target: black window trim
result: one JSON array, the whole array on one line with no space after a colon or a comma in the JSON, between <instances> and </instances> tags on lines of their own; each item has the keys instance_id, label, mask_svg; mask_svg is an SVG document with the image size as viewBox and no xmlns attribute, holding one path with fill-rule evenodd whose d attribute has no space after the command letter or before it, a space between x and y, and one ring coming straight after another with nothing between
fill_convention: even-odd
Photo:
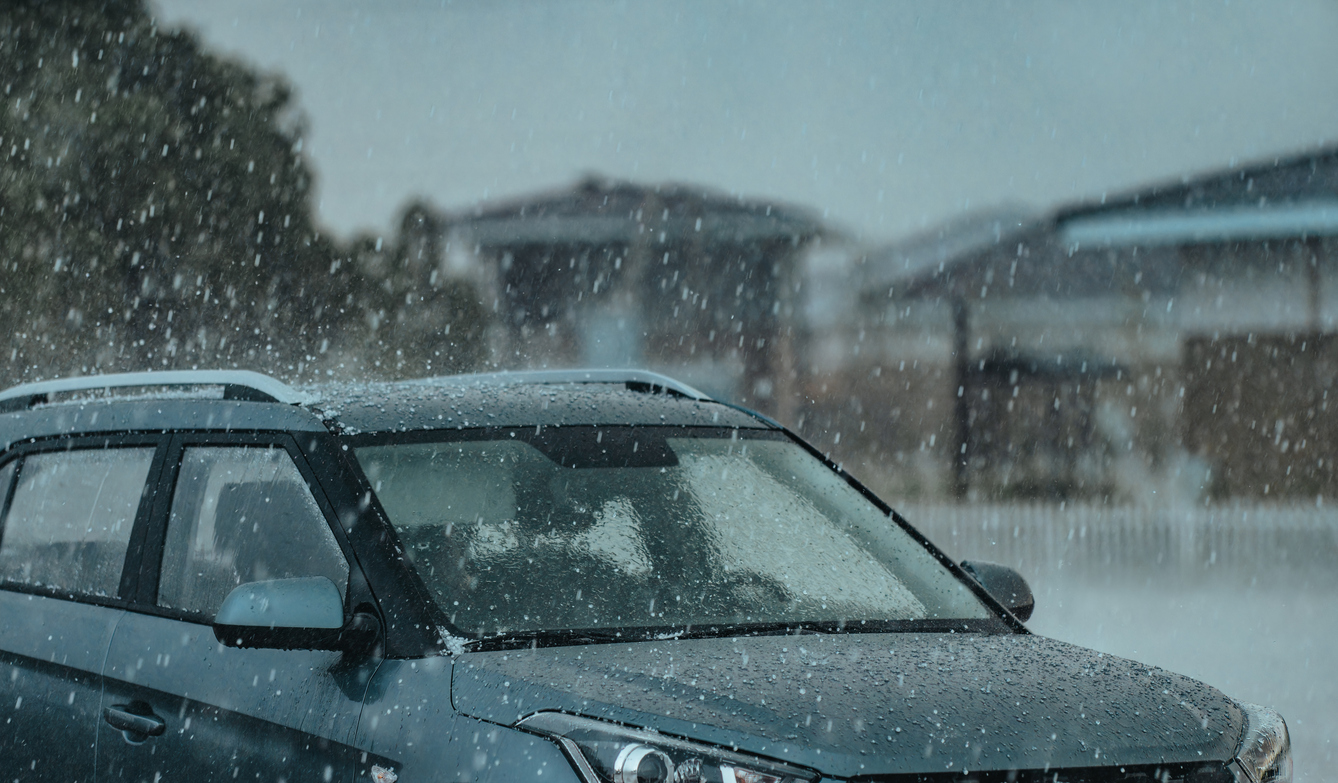
<instances>
[{"instance_id":1,"label":"black window trim","mask_svg":"<svg viewBox=\"0 0 1338 783\"><path fill-rule=\"evenodd\" d=\"M369 590L378 595L385 638L385 657L395 659L413 659L442 654L445 650L438 629L443 628L446 618L415 570L404 559L399 538L376 498L370 484L354 456L348 437L329 434L310 438L308 458L314 467L319 464L318 480L329 481L328 495L339 510L339 519L349 540L365 557L363 567Z\"/></svg>"},{"instance_id":2,"label":"black window trim","mask_svg":"<svg viewBox=\"0 0 1338 783\"><path fill-rule=\"evenodd\" d=\"M15 469L8 479L4 487L0 489L4 493L0 497L0 546L3 546L5 525L14 499L14 493L21 478L22 455L16 455L9 459L0 461L0 473L12 465Z\"/></svg>"},{"instance_id":3,"label":"black window trim","mask_svg":"<svg viewBox=\"0 0 1338 783\"><path fill-rule=\"evenodd\" d=\"M357 610L379 612L363 577L359 558L337 521L338 517L319 480L290 432L177 432L171 434L164 452L164 463L159 480L161 491L157 492L146 522L143 544L136 570L136 587L125 607L134 612L209 626L214 620L201 612L158 606L158 592L168 524L177 483L186 449L193 447L253 447L282 449L292 460L313 496L328 527L333 534L348 567L348 578L340 588L345 600L345 621Z\"/></svg>"},{"instance_id":4,"label":"black window trim","mask_svg":"<svg viewBox=\"0 0 1338 783\"><path fill-rule=\"evenodd\" d=\"M0 580L0 590L47 597L110 608L125 609L131 607L139 555L136 549L136 542L151 510L157 489L168 438L164 433L79 434L26 439L13 444L0 455L0 470L31 455L73 451L152 447L154 451L131 529L116 595L103 596L57 588ZM6 488L0 515L0 546L3 542L3 530L21 473L20 461Z\"/></svg>"}]
</instances>

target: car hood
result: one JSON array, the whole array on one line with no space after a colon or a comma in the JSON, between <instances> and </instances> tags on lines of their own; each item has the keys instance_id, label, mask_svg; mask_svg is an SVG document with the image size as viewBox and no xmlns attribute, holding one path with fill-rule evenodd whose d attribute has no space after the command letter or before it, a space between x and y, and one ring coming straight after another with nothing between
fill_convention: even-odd
<instances>
[{"instance_id":1,"label":"car hood","mask_svg":"<svg viewBox=\"0 0 1338 783\"><path fill-rule=\"evenodd\" d=\"M800 764L834 776L1164 764L1230 759L1243 732L1243 717L1235 704L1210 686L1163 670L1031 634L931 634L814 635L675 640L463 654L454 667L452 692L455 708L473 717L509 724L538 711L556 710L616 721Z\"/></svg>"}]
</instances>

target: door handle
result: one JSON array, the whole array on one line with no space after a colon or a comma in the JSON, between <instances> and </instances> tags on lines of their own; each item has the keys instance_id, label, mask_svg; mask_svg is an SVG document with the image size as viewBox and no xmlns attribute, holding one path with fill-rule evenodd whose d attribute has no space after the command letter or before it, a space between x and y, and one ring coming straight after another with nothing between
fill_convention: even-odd
<instances>
[{"instance_id":1,"label":"door handle","mask_svg":"<svg viewBox=\"0 0 1338 783\"><path fill-rule=\"evenodd\" d=\"M166 723L145 706L135 705L115 705L104 710L104 716L107 722L116 729L142 736L159 736L165 733Z\"/></svg>"}]
</instances>

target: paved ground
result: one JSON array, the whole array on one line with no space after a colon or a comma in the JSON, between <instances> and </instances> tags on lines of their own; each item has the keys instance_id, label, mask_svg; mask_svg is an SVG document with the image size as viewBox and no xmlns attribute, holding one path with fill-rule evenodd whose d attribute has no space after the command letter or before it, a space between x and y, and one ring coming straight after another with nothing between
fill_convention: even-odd
<instances>
[{"instance_id":1,"label":"paved ground","mask_svg":"<svg viewBox=\"0 0 1338 783\"><path fill-rule=\"evenodd\" d=\"M1027 575L1037 593L1037 609L1029 626L1035 632L1184 673L1213 685L1234 698L1272 706L1286 718L1294 746L1296 783L1317 783L1335 778L1335 739L1338 735L1338 566L1332 568L1272 574L1220 573L1204 579L1116 574L1084 574L1030 571Z\"/></svg>"},{"instance_id":2,"label":"paved ground","mask_svg":"<svg viewBox=\"0 0 1338 783\"><path fill-rule=\"evenodd\" d=\"M1330 506L1217 506L1198 508L1036 505L933 505L905 508L907 517L954 557L992 561L1017 567L1032 585L1038 600L1030 626L1035 632L1164 667L1203 680L1233 697L1277 708L1287 720L1293 743L1297 783L1313 783L1338 778L1335 768L1338 727L1338 516Z\"/></svg>"}]
</instances>

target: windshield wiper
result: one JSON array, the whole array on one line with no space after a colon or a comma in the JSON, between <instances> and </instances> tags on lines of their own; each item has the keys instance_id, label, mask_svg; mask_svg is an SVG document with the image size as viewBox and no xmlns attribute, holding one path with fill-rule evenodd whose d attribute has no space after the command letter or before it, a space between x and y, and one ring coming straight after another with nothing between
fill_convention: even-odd
<instances>
[{"instance_id":1,"label":"windshield wiper","mask_svg":"<svg viewBox=\"0 0 1338 783\"><path fill-rule=\"evenodd\" d=\"M827 635L908 631L929 632L986 632L997 631L998 621L962 620L906 620L852 621L830 621L770 622L679 626L605 628L552 630L542 629L508 631L461 640L467 650L499 650L540 647L718 638L802 635Z\"/></svg>"},{"instance_id":2,"label":"windshield wiper","mask_svg":"<svg viewBox=\"0 0 1338 783\"><path fill-rule=\"evenodd\" d=\"M613 643L621 641L642 641L645 637L639 634L617 629L574 629L570 630L539 630L509 631L469 638L466 644L471 650L490 649L513 649L521 647L539 647Z\"/></svg>"},{"instance_id":3,"label":"windshield wiper","mask_svg":"<svg viewBox=\"0 0 1338 783\"><path fill-rule=\"evenodd\" d=\"M836 628L837 623L815 623L773 622L763 623L698 626L654 632L649 638L658 639L676 639L721 638L739 636L803 635L807 634L822 635L841 632Z\"/></svg>"},{"instance_id":4,"label":"windshield wiper","mask_svg":"<svg viewBox=\"0 0 1338 783\"><path fill-rule=\"evenodd\" d=\"M509 631L464 639L460 637L463 649L470 651L514 649L528 647L543 647L665 640L777 635L824 634L836 632L836 623L792 623L777 622L743 625L721 625L682 627L540 630Z\"/></svg>"}]
</instances>

